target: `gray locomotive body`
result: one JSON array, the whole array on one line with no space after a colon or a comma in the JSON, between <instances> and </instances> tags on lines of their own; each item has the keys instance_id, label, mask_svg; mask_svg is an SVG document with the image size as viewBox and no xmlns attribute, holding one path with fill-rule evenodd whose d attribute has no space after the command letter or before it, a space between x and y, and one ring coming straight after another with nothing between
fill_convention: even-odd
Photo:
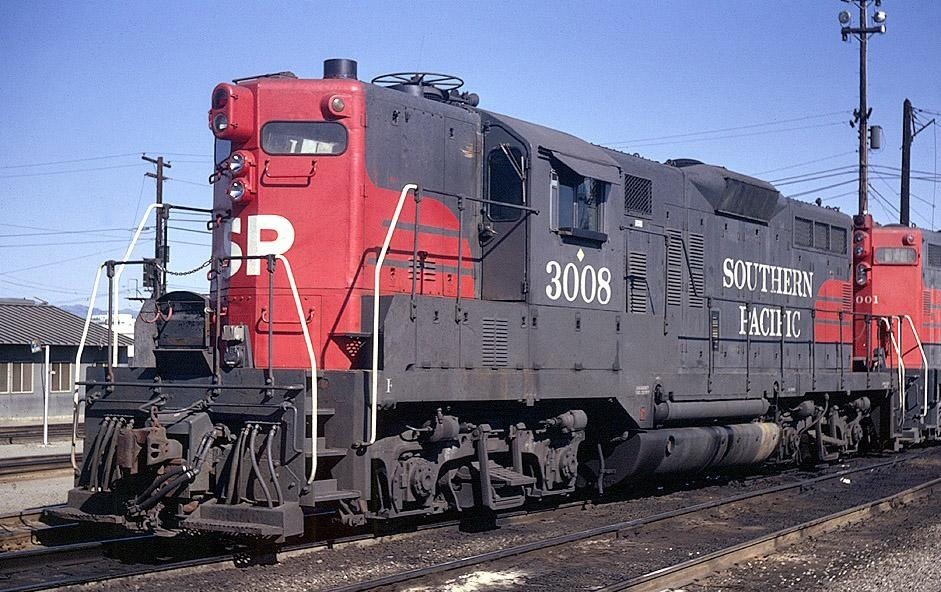
<instances>
[{"instance_id":1,"label":"gray locomotive body","mask_svg":"<svg viewBox=\"0 0 941 592\"><path fill-rule=\"evenodd\" d=\"M470 249L432 257L418 249L389 264L412 279L412 290L379 296L379 332L373 332L373 296L349 293L360 303L360 331L334 335L362 347L348 369L316 370L269 368L238 352L240 330L219 328L229 289L221 274L209 299L190 294L189 313L160 319L140 336L152 354L143 366L90 375L85 415L88 453L66 514L83 519L282 538L303 533L303 514L323 510L351 524L452 511L511 509L530 500L572 495L579 487L598 491L660 475L765 463L825 461L885 440L892 374L853 360L852 220L838 211L788 199L764 181L691 160L660 163L594 145L556 130L478 109L466 98L415 82L391 88L365 84L365 172L371 185L397 191L405 180L420 186L412 229L445 235ZM417 275L431 275L459 283L453 296L429 295L414 288ZM419 214L429 201L438 204L458 220L457 228L422 226ZM214 235L215 257L230 256L227 231ZM218 188L214 211L223 222L232 211ZM473 295L460 288L463 265L472 269ZM375 370L365 354L375 339L380 347ZM177 295L169 294L148 306L160 308ZM304 257L330 258L330 252L310 253Z\"/></svg>"}]
</instances>

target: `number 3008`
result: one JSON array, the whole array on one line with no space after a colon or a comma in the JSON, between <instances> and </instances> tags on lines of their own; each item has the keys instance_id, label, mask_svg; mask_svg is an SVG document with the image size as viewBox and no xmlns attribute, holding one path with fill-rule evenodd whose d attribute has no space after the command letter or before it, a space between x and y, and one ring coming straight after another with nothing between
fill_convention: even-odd
<instances>
[{"instance_id":1,"label":"number 3008","mask_svg":"<svg viewBox=\"0 0 941 592\"><path fill-rule=\"evenodd\" d=\"M611 297L611 273L609 268L603 267L596 270L592 265L586 265L580 269L573 263L568 263L563 267L558 261L549 261L546 266L546 271L550 276L549 283L545 289L547 297L552 300L558 300L563 297L569 302L573 302L579 299L589 304L596 301L600 304L607 304Z\"/></svg>"}]
</instances>

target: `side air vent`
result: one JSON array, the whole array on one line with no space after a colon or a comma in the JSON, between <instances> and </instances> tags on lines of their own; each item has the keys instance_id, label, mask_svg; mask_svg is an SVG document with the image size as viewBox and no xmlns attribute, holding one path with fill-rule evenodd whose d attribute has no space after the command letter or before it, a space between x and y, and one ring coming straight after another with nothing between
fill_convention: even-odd
<instances>
[{"instance_id":1,"label":"side air vent","mask_svg":"<svg viewBox=\"0 0 941 592\"><path fill-rule=\"evenodd\" d=\"M668 305L677 306L682 306L684 256L683 252L682 235L680 231L671 229L666 229L667 241L667 275L666 300Z\"/></svg>"},{"instance_id":2,"label":"side air vent","mask_svg":"<svg viewBox=\"0 0 941 592\"><path fill-rule=\"evenodd\" d=\"M925 320L931 322L935 320L932 317L932 313L934 312L932 300L932 295L930 290L923 290L923 313Z\"/></svg>"},{"instance_id":3,"label":"side air vent","mask_svg":"<svg viewBox=\"0 0 941 592\"><path fill-rule=\"evenodd\" d=\"M489 318L482 318L481 353L482 365L492 367L504 367L508 365L508 323L507 319Z\"/></svg>"},{"instance_id":4,"label":"side air vent","mask_svg":"<svg viewBox=\"0 0 941 592\"><path fill-rule=\"evenodd\" d=\"M623 178L624 190L624 204L625 214L636 214L648 216L652 214L652 180L625 174Z\"/></svg>"},{"instance_id":5,"label":"side air vent","mask_svg":"<svg viewBox=\"0 0 941 592\"><path fill-rule=\"evenodd\" d=\"M814 222L814 248L824 250L829 250L830 226L827 224L819 222Z\"/></svg>"},{"instance_id":6,"label":"side air vent","mask_svg":"<svg viewBox=\"0 0 941 592\"><path fill-rule=\"evenodd\" d=\"M413 277L413 271L417 271L418 282L432 282L436 280L437 276L437 267L435 261L426 257L419 256L417 267L413 265L414 258L409 257L408 261L409 265L408 276L410 282Z\"/></svg>"},{"instance_id":7,"label":"side air vent","mask_svg":"<svg viewBox=\"0 0 941 592\"><path fill-rule=\"evenodd\" d=\"M847 252L847 231L845 228L833 226L831 227L830 246L830 250L835 253L845 255Z\"/></svg>"},{"instance_id":8,"label":"side air vent","mask_svg":"<svg viewBox=\"0 0 941 592\"><path fill-rule=\"evenodd\" d=\"M941 245L931 244L929 243L927 246L927 258L928 266L933 267L941 267Z\"/></svg>"},{"instance_id":9,"label":"side air vent","mask_svg":"<svg viewBox=\"0 0 941 592\"><path fill-rule=\"evenodd\" d=\"M853 285L849 282L844 282L841 286L842 310L845 312L852 312L853 308Z\"/></svg>"},{"instance_id":10,"label":"side air vent","mask_svg":"<svg viewBox=\"0 0 941 592\"><path fill-rule=\"evenodd\" d=\"M689 233L688 238L690 275L689 296L689 306L692 308L704 308L704 239L703 235L695 233Z\"/></svg>"},{"instance_id":11,"label":"side air vent","mask_svg":"<svg viewBox=\"0 0 941 592\"><path fill-rule=\"evenodd\" d=\"M794 224L794 243L796 246L809 247L813 247L813 222L807 219L795 217Z\"/></svg>"},{"instance_id":12,"label":"side air vent","mask_svg":"<svg viewBox=\"0 0 941 592\"><path fill-rule=\"evenodd\" d=\"M628 252L627 269L628 298L627 307L629 313L636 314L648 314L648 290L647 269L647 254L644 252Z\"/></svg>"}]
</instances>

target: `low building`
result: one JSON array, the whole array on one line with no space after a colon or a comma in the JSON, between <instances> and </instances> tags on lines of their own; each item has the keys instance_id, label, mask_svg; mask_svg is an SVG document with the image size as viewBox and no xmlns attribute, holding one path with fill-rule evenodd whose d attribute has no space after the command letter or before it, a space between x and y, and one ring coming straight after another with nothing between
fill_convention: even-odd
<instances>
[{"instance_id":1,"label":"low building","mask_svg":"<svg viewBox=\"0 0 941 592\"><path fill-rule=\"evenodd\" d=\"M41 423L44 409L44 395L48 382L50 423L71 422L73 387L88 366L107 365L109 336L108 329L94 323L90 324L79 368L75 364L84 326L84 319L54 306L25 299L0 299L0 423ZM126 365L132 340L118 334L118 362Z\"/></svg>"}]
</instances>

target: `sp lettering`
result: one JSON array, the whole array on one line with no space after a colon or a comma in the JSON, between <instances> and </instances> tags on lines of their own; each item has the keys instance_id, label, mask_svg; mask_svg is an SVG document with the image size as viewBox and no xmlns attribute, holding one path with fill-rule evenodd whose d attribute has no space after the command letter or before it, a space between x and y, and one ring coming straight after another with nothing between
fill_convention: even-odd
<instances>
[{"instance_id":1,"label":"sp lettering","mask_svg":"<svg viewBox=\"0 0 941 592\"><path fill-rule=\"evenodd\" d=\"M295 231L291 222L282 216L271 214L248 215L246 222L247 227L245 241L246 247L244 255L251 256L272 255L270 254L283 255L291 248L295 239ZM261 275L261 259L251 259L246 261L246 275L253 276ZM242 218L234 218L232 222L231 231L233 235L242 235ZM241 246L232 241L231 246L232 256L237 257L244 256ZM236 274L241 268L243 261L236 259L232 261L231 274Z\"/></svg>"}]
</instances>

